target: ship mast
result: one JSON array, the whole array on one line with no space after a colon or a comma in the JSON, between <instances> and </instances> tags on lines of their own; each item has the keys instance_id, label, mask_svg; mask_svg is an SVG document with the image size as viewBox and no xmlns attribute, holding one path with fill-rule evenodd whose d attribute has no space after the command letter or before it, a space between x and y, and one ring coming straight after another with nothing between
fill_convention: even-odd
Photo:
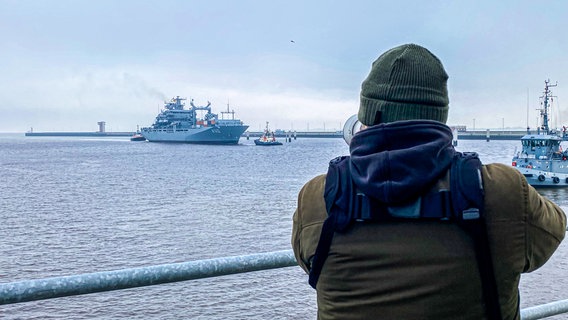
<instances>
[{"instance_id":1,"label":"ship mast","mask_svg":"<svg viewBox=\"0 0 568 320\"><path fill-rule=\"evenodd\" d=\"M232 117L231 118L233 121L235 118L235 112L234 110L230 111L229 107L229 103L227 103L227 111L221 111L221 112L222 119L224 119L224 115L227 114L231 114Z\"/></svg>"},{"instance_id":2,"label":"ship mast","mask_svg":"<svg viewBox=\"0 0 568 320\"><path fill-rule=\"evenodd\" d=\"M545 80L545 88L544 95L540 97L543 101L544 108L540 110L540 114L542 118L542 130L543 130L545 134L549 134L549 124L548 126L549 119L548 114L549 102L552 98L552 92L548 89L551 87L555 87L558 85L556 84L553 85L549 84L550 80Z\"/></svg>"}]
</instances>

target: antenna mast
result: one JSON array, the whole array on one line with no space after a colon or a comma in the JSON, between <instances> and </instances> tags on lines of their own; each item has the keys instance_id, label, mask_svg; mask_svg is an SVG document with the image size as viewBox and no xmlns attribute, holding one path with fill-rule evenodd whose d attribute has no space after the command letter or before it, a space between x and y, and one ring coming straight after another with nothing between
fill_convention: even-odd
<instances>
[{"instance_id":1,"label":"antenna mast","mask_svg":"<svg viewBox=\"0 0 568 320\"><path fill-rule=\"evenodd\" d=\"M542 109L541 110L541 115L543 123L542 124L542 128L546 135L547 134L549 133L549 124L548 126L549 119L548 115L549 101L552 97L552 92L548 89L551 87L556 87L557 83L553 85L549 84L551 80L545 80L545 88L544 95L540 97L543 101L544 108Z\"/></svg>"},{"instance_id":2,"label":"antenna mast","mask_svg":"<svg viewBox=\"0 0 568 320\"><path fill-rule=\"evenodd\" d=\"M527 112L526 116L527 126L527 134L530 134L529 117L529 89L527 86Z\"/></svg>"}]
</instances>

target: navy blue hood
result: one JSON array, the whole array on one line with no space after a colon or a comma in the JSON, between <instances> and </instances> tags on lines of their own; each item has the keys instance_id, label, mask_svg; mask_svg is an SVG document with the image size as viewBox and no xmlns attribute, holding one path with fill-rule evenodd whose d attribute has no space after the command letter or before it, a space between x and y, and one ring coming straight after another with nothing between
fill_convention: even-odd
<instances>
[{"instance_id":1,"label":"navy blue hood","mask_svg":"<svg viewBox=\"0 0 568 320\"><path fill-rule=\"evenodd\" d=\"M376 125L361 131L354 136L350 144L351 162L351 173L354 184L366 195L388 204L400 204L413 199L431 187L449 168L455 151L452 145L452 133L449 127L440 122L427 120L412 120L410 121L400 121Z\"/></svg>"}]
</instances>

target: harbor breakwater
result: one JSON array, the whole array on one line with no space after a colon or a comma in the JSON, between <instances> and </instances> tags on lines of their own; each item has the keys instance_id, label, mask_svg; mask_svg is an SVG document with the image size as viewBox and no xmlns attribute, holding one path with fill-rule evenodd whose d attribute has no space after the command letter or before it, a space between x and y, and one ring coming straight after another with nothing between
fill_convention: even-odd
<instances>
[{"instance_id":1,"label":"harbor breakwater","mask_svg":"<svg viewBox=\"0 0 568 320\"><path fill-rule=\"evenodd\" d=\"M485 130L462 131L458 132L458 140L519 140L522 136L526 134L526 131L504 130L492 130L489 129ZM134 135L136 132L26 132L24 136L37 137L45 137L49 136L54 137L120 137L122 136L127 137ZM292 131L276 130L274 136L282 138L288 137L293 138L343 138L343 131ZM264 133L260 131L247 131L241 136L246 138L259 137Z\"/></svg>"}]
</instances>

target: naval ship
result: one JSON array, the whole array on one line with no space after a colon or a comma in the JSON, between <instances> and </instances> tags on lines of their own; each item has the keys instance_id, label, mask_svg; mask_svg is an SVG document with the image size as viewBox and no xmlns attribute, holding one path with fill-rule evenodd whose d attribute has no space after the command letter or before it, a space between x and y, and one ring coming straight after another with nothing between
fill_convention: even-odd
<instances>
[{"instance_id":1,"label":"naval ship","mask_svg":"<svg viewBox=\"0 0 568 320\"><path fill-rule=\"evenodd\" d=\"M535 135L529 132L521 138L522 149L512 158L512 166L522 173L526 178L529 184L535 187L568 187L568 151L562 151L561 142L566 139L566 131L564 128L560 134L557 130L550 129L548 124L549 120L548 109L553 96L549 88L557 86L549 84L549 81L545 81L545 88L543 96L541 96L543 108L539 110L542 124Z\"/></svg>"},{"instance_id":2,"label":"naval ship","mask_svg":"<svg viewBox=\"0 0 568 320\"><path fill-rule=\"evenodd\" d=\"M221 113L221 119L218 115L211 112L210 102L205 106L194 106L193 99L190 101L191 109L184 109L186 99L178 96L165 103L164 108L157 116L154 123L149 127L145 127L140 130L140 134L147 140L151 142L174 142L204 144L237 144L242 134L247 130L248 126L243 124L241 120L235 118L234 111L229 111L229 107L227 104L227 111ZM198 111L206 112L203 117L198 118Z\"/></svg>"}]
</instances>

